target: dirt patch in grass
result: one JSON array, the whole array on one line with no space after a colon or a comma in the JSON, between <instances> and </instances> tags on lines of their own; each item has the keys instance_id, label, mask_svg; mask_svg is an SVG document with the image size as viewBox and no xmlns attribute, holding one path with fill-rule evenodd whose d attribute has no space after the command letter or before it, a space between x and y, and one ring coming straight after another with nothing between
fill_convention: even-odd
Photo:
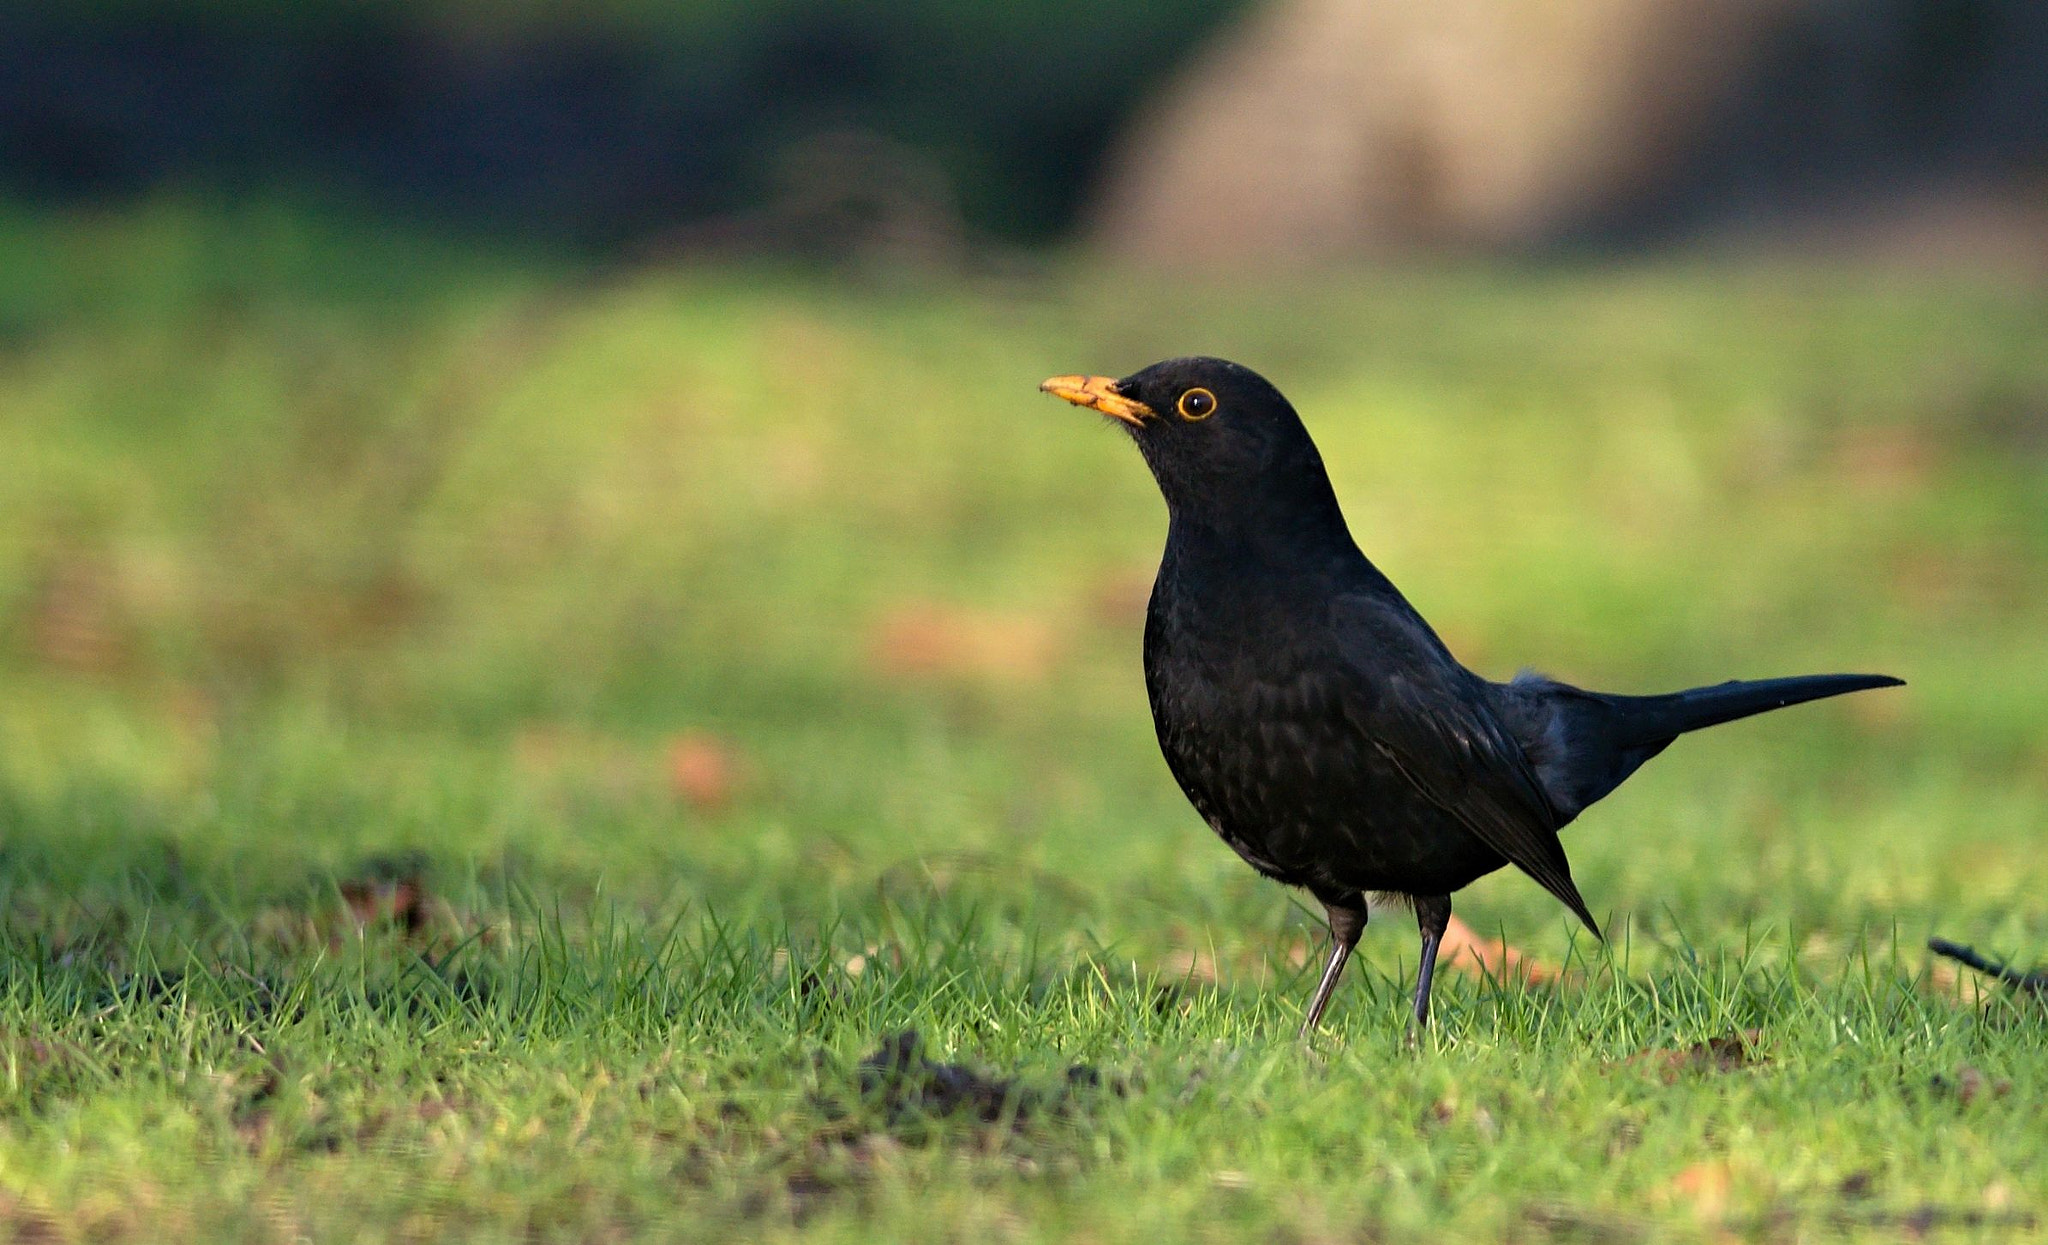
<instances>
[{"instance_id":1,"label":"dirt patch in grass","mask_svg":"<svg viewBox=\"0 0 2048 1245\"><path fill-rule=\"evenodd\" d=\"M1952 1097L1963 1106L1968 1106L1982 1098L2004 1098L2011 1094L2014 1084L2008 1079L1989 1080L1975 1067L1964 1065L1956 1069L1952 1076L1938 1074L1931 1078L1930 1087L1938 1097Z\"/></svg>"},{"instance_id":2,"label":"dirt patch in grass","mask_svg":"<svg viewBox=\"0 0 2048 1245\"><path fill-rule=\"evenodd\" d=\"M1085 1113L1086 1101L1094 1095L1126 1093L1125 1082L1079 1064L1054 1077L1001 1076L966 1064L932 1059L918 1031L906 1030L890 1035L850 1070L852 1101L820 1093L814 1104L828 1121L824 1129L779 1148L740 1197L734 1209L745 1219L786 1217L799 1226L840 1200L858 1201L871 1184L902 1162L908 1149L945 1144L958 1147L1012 1175L1035 1177L1074 1163L1074 1158L1039 1126L1055 1120L1072 1121Z\"/></svg>"},{"instance_id":3,"label":"dirt patch in grass","mask_svg":"<svg viewBox=\"0 0 2048 1245\"><path fill-rule=\"evenodd\" d=\"M961 1064L935 1061L925 1055L921 1036L914 1030L905 1030L889 1037L859 1064L858 1080L863 1101L878 1109L891 1126L913 1121L968 1119L987 1125L1004 1124L1017 1129L1036 1117L1064 1114L1074 1105L1077 1094L1108 1089L1121 1094L1121 1083L1107 1083L1098 1069L1084 1065L1071 1065L1058 1085L1031 1085L1012 1078L994 1077Z\"/></svg>"},{"instance_id":4,"label":"dirt patch in grass","mask_svg":"<svg viewBox=\"0 0 2048 1245\"><path fill-rule=\"evenodd\" d=\"M1761 1030L1750 1030L1720 1034L1682 1047L1652 1049L1639 1052L1624 1061L1625 1065L1641 1067L1652 1071L1668 1085L1688 1075L1733 1073L1768 1061L1761 1049Z\"/></svg>"}]
</instances>

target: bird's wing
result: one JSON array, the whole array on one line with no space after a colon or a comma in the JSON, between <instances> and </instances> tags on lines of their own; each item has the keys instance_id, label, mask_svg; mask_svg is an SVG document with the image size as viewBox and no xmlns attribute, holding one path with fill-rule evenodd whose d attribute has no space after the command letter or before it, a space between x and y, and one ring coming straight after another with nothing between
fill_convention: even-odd
<instances>
[{"instance_id":1,"label":"bird's wing","mask_svg":"<svg viewBox=\"0 0 2048 1245\"><path fill-rule=\"evenodd\" d=\"M1355 693L1347 707L1367 739L1421 795L1550 891L1599 937L1599 930L1577 889L1556 830L1562 819L1549 803L1522 750L1485 701L1478 680L1460 667L1424 623L1402 602L1361 594L1338 597L1332 610L1339 646L1352 671Z\"/></svg>"}]
</instances>

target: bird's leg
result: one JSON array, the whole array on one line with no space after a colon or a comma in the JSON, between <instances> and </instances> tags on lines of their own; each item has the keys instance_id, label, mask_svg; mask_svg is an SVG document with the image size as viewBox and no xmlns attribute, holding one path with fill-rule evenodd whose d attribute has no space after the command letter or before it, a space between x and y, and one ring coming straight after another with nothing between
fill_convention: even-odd
<instances>
[{"instance_id":1,"label":"bird's leg","mask_svg":"<svg viewBox=\"0 0 2048 1245\"><path fill-rule=\"evenodd\" d=\"M1416 896L1413 902L1422 938L1421 960L1413 1002L1412 1015L1416 1031L1426 1028L1428 1024L1434 971L1441 940L1447 928L1451 913L1451 902L1449 896Z\"/></svg>"},{"instance_id":2,"label":"bird's leg","mask_svg":"<svg viewBox=\"0 0 2048 1245\"><path fill-rule=\"evenodd\" d=\"M1331 948L1329 958L1298 1036L1305 1038L1316 1028L1347 962L1367 922L1367 911L1361 898L1353 897L1353 902L1325 902L1331 936Z\"/></svg>"}]
</instances>

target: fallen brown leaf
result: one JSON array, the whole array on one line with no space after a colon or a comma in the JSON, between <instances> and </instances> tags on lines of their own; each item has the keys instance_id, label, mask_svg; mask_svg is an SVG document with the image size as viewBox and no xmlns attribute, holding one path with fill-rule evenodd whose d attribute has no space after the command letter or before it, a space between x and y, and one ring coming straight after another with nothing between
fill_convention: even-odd
<instances>
[{"instance_id":1,"label":"fallen brown leaf","mask_svg":"<svg viewBox=\"0 0 2048 1245\"><path fill-rule=\"evenodd\" d=\"M686 732L675 739L668 748L668 771L672 792L689 807L704 812L714 812L729 806L745 784L748 766L736 747L729 742L704 732Z\"/></svg>"},{"instance_id":2,"label":"fallen brown leaf","mask_svg":"<svg viewBox=\"0 0 2048 1245\"><path fill-rule=\"evenodd\" d=\"M1534 985L1557 981L1560 969L1525 954L1501 939L1480 938L1465 922L1453 915L1440 942L1439 955L1445 964L1465 971L1490 975L1502 979L1521 977Z\"/></svg>"},{"instance_id":3,"label":"fallen brown leaf","mask_svg":"<svg viewBox=\"0 0 2048 1245\"><path fill-rule=\"evenodd\" d=\"M347 880L340 883L339 888L350 915L359 926L370 926L388 921L399 926L408 934L416 933L424 926L426 919L424 888L416 877L386 879L376 878Z\"/></svg>"},{"instance_id":4,"label":"fallen brown leaf","mask_svg":"<svg viewBox=\"0 0 2048 1245\"><path fill-rule=\"evenodd\" d=\"M424 860L412 852L376 857L362 863L354 876L341 880L338 887L349 915L359 928L390 921L409 935L419 933L426 925L429 914L429 895L423 880Z\"/></svg>"},{"instance_id":5,"label":"fallen brown leaf","mask_svg":"<svg viewBox=\"0 0 2048 1245\"><path fill-rule=\"evenodd\" d=\"M931 602L904 604L880 619L870 633L867 651L871 668L888 677L963 676L1021 683L1041 678L1053 667L1059 648L1054 629L1042 619Z\"/></svg>"},{"instance_id":6,"label":"fallen brown leaf","mask_svg":"<svg viewBox=\"0 0 2048 1245\"><path fill-rule=\"evenodd\" d=\"M1676 1174L1663 1190L1666 1200L1687 1206L1701 1219L1717 1218L1725 1210L1734 1182L1732 1169L1726 1160L1710 1160L1692 1164Z\"/></svg>"}]
</instances>

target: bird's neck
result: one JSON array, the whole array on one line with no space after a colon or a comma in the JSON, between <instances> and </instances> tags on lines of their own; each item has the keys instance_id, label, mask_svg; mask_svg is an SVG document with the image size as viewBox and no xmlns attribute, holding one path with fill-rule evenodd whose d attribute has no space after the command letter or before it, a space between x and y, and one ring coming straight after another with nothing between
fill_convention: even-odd
<instances>
[{"instance_id":1,"label":"bird's neck","mask_svg":"<svg viewBox=\"0 0 2048 1245\"><path fill-rule=\"evenodd\" d=\"M1288 580L1305 587L1317 583L1341 588L1356 580L1380 578L1352 539L1334 491L1319 461L1309 461L1283 478L1265 477L1253 488L1181 501L1168 496L1170 521L1166 555L1168 565L1209 578L1248 580L1272 577Z\"/></svg>"}]
</instances>

